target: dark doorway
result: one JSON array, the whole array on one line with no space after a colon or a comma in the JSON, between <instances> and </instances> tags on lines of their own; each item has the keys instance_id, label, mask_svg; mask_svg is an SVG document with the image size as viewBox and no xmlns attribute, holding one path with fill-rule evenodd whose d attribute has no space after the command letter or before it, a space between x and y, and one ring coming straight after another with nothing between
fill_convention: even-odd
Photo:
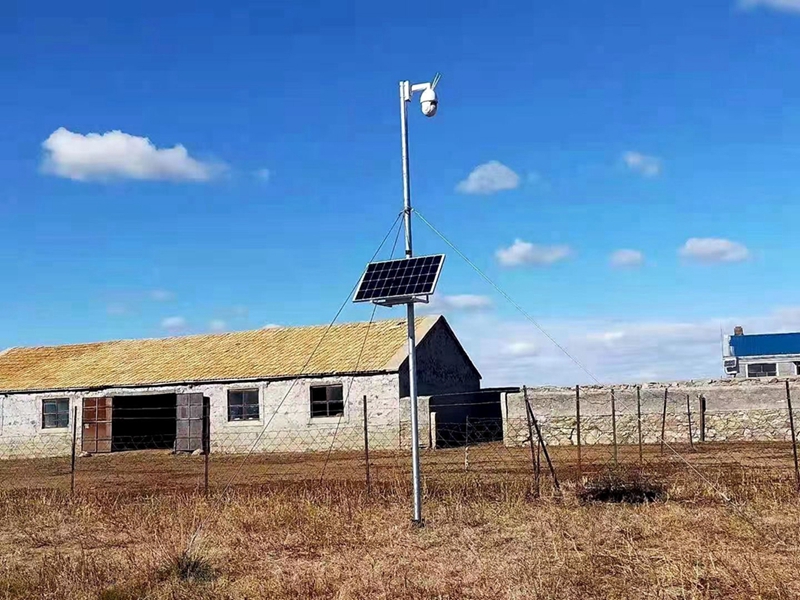
<instances>
[{"instance_id":1,"label":"dark doorway","mask_svg":"<svg viewBox=\"0 0 800 600\"><path fill-rule=\"evenodd\" d=\"M176 437L176 394L161 394L159 395L125 396L116 396L113 400L113 431L111 452L128 450L151 449L173 449Z\"/></svg>"}]
</instances>

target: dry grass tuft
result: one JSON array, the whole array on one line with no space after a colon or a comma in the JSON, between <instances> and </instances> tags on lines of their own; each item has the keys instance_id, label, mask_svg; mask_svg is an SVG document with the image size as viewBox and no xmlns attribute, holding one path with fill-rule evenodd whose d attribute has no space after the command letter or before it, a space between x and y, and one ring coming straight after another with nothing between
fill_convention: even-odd
<instances>
[{"instance_id":1,"label":"dry grass tuft","mask_svg":"<svg viewBox=\"0 0 800 600\"><path fill-rule=\"evenodd\" d=\"M171 558L162 572L165 577L174 577L182 581L209 581L213 579L215 575L214 571L207 559L188 549L187 550Z\"/></svg>"}]
</instances>

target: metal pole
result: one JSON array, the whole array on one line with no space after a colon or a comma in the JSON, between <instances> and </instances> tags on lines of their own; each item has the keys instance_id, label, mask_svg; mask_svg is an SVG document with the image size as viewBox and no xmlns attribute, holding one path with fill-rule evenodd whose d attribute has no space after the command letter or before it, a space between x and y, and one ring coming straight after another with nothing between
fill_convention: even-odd
<instances>
[{"instance_id":1,"label":"metal pole","mask_svg":"<svg viewBox=\"0 0 800 600\"><path fill-rule=\"evenodd\" d=\"M73 407L72 423L73 427L72 438L71 463L71 480L70 482L71 492L74 496L75 482L76 452L77 434L77 413L78 409L77 404Z\"/></svg>"},{"instance_id":2,"label":"metal pole","mask_svg":"<svg viewBox=\"0 0 800 600\"><path fill-rule=\"evenodd\" d=\"M663 410L662 415L661 438L661 444L660 451L663 456L664 450L665 438L666 418L667 410L668 394L668 390L669 389L665 388L664 393Z\"/></svg>"},{"instance_id":3,"label":"metal pole","mask_svg":"<svg viewBox=\"0 0 800 600\"><path fill-rule=\"evenodd\" d=\"M618 446L617 442L616 419L615 393L612 388L611 393L611 402L612 430L613 452L613 462L616 467L618 463Z\"/></svg>"},{"instance_id":4,"label":"metal pole","mask_svg":"<svg viewBox=\"0 0 800 600\"><path fill-rule=\"evenodd\" d=\"M799 490L800 488L800 469L798 465L798 459L797 444L793 413L790 390L789 382L787 379L786 384L786 396L788 408L792 442L794 464L796 484Z\"/></svg>"},{"instance_id":5,"label":"metal pole","mask_svg":"<svg viewBox=\"0 0 800 600\"><path fill-rule=\"evenodd\" d=\"M582 479L582 455L581 432L580 400L580 390L579 385L575 385L576 403L576 425L577 447L578 476L578 480Z\"/></svg>"},{"instance_id":6,"label":"metal pole","mask_svg":"<svg viewBox=\"0 0 800 600\"><path fill-rule=\"evenodd\" d=\"M401 122L401 153L402 159L404 214L405 238L405 251L406 257L412 257L411 205L410 182L409 154L408 143L408 116L407 103L411 100L410 81L401 81L400 86Z\"/></svg>"},{"instance_id":7,"label":"metal pole","mask_svg":"<svg viewBox=\"0 0 800 600\"><path fill-rule=\"evenodd\" d=\"M363 395L363 422L364 444L365 465L366 477L366 483L367 495L371 497L371 477L370 472L369 449L368 427L367 414L367 396Z\"/></svg>"},{"instance_id":8,"label":"metal pole","mask_svg":"<svg viewBox=\"0 0 800 600\"><path fill-rule=\"evenodd\" d=\"M422 518L421 477L420 470L417 392L415 325L415 316L414 305L413 301L407 303L408 354L410 406L411 414L411 428L413 495L413 522L419 526L423 525ZM407 104L410 99L410 82L404 80L400 85L401 143L403 179L405 242L405 252L407 258L413 256L411 221L411 206L408 141Z\"/></svg>"},{"instance_id":9,"label":"metal pole","mask_svg":"<svg viewBox=\"0 0 800 600\"><path fill-rule=\"evenodd\" d=\"M419 447L419 435L417 393L416 350L414 319L414 305L410 301L407 306L409 361L409 383L411 410L412 464L413 490L413 522L418 525L422 525L421 502L421 481Z\"/></svg>"}]
</instances>

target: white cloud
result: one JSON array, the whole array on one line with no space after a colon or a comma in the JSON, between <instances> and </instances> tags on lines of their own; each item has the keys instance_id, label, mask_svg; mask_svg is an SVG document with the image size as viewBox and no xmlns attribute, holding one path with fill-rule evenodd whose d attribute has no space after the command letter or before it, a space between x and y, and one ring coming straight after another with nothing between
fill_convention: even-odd
<instances>
[{"instance_id":1,"label":"white cloud","mask_svg":"<svg viewBox=\"0 0 800 600\"><path fill-rule=\"evenodd\" d=\"M610 264L615 267L624 268L628 268L640 266L644 261L644 256L641 251L630 249L619 249L612 253L610 257Z\"/></svg>"},{"instance_id":2,"label":"white cloud","mask_svg":"<svg viewBox=\"0 0 800 600\"><path fill-rule=\"evenodd\" d=\"M507 344L502 350L503 354L517 357L534 356L538 353L538 345L529 341L517 341Z\"/></svg>"},{"instance_id":3,"label":"white cloud","mask_svg":"<svg viewBox=\"0 0 800 600\"><path fill-rule=\"evenodd\" d=\"M209 322L209 329L214 332L221 332L227 330L227 324L225 320L219 319L214 319Z\"/></svg>"},{"instance_id":4,"label":"white cloud","mask_svg":"<svg viewBox=\"0 0 800 600\"><path fill-rule=\"evenodd\" d=\"M281 328L282 326L278 324L271 323L266 325L265 325L261 328L264 329L270 329Z\"/></svg>"},{"instance_id":5,"label":"white cloud","mask_svg":"<svg viewBox=\"0 0 800 600\"><path fill-rule=\"evenodd\" d=\"M765 315L746 317L733 316L680 321L660 320L546 320L540 323L549 334L596 377L605 383L626 383L711 378L722 376L720 332L731 334L735 325L742 325L747 333L800 331L800 307L778 308ZM592 379L529 322L521 318L506 319L490 314L451 317L450 322L470 356L484 377L483 386L518 385L571 385L593 383Z\"/></svg>"},{"instance_id":6,"label":"white cloud","mask_svg":"<svg viewBox=\"0 0 800 600\"><path fill-rule=\"evenodd\" d=\"M679 250L679 254L681 257L703 263L722 263L741 262L746 260L750 257L750 253L746 246L740 243L725 239L719 238L689 238Z\"/></svg>"},{"instance_id":7,"label":"white cloud","mask_svg":"<svg viewBox=\"0 0 800 600\"><path fill-rule=\"evenodd\" d=\"M170 291L161 289L157 289L150 292L150 296L152 300L160 302L164 302L172 300L175 298L175 294Z\"/></svg>"},{"instance_id":8,"label":"white cloud","mask_svg":"<svg viewBox=\"0 0 800 600\"><path fill-rule=\"evenodd\" d=\"M753 9L759 7L765 7L784 12L791 12L800 13L800 0L739 0L739 7L745 9Z\"/></svg>"},{"instance_id":9,"label":"white cloud","mask_svg":"<svg viewBox=\"0 0 800 600\"><path fill-rule=\"evenodd\" d=\"M456 187L456 191L467 194L488 195L507 190L516 189L520 184L520 176L508 167L497 161L492 160L477 167L462 181Z\"/></svg>"},{"instance_id":10,"label":"white cloud","mask_svg":"<svg viewBox=\"0 0 800 600\"><path fill-rule=\"evenodd\" d=\"M270 180L271 174L270 170L266 168L262 168L255 170L254 175L259 179L266 182Z\"/></svg>"},{"instance_id":11,"label":"white cloud","mask_svg":"<svg viewBox=\"0 0 800 600\"><path fill-rule=\"evenodd\" d=\"M645 155L641 153L633 151L629 151L622 154L622 160L629 169L636 172L645 177L654 177L660 174L662 170L662 161L659 157Z\"/></svg>"},{"instance_id":12,"label":"white cloud","mask_svg":"<svg viewBox=\"0 0 800 600\"><path fill-rule=\"evenodd\" d=\"M42 144L45 154L42 168L44 172L79 181L122 179L207 181L226 169L223 164L203 162L191 157L184 146L178 144L171 148L157 148L148 138L130 135L117 130L101 134L97 133L82 134L72 132L62 127L52 133Z\"/></svg>"},{"instance_id":13,"label":"white cloud","mask_svg":"<svg viewBox=\"0 0 800 600\"><path fill-rule=\"evenodd\" d=\"M165 329L173 332L178 331L182 329L186 326L187 322L185 318L181 316L173 316L165 318L161 321L161 327Z\"/></svg>"},{"instance_id":14,"label":"white cloud","mask_svg":"<svg viewBox=\"0 0 800 600\"><path fill-rule=\"evenodd\" d=\"M567 258L572 254L571 248L566 245L538 245L527 242L517 238L514 243L507 248L501 248L496 251L496 256L500 264L504 266L511 267L526 265L532 265L541 266L550 265Z\"/></svg>"},{"instance_id":15,"label":"white cloud","mask_svg":"<svg viewBox=\"0 0 800 600\"><path fill-rule=\"evenodd\" d=\"M430 303L426 305L420 305L420 309L426 312L472 311L484 310L492 307L492 301L488 296L466 294L460 295L434 295L431 299Z\"/></svg>"}]
</instances>

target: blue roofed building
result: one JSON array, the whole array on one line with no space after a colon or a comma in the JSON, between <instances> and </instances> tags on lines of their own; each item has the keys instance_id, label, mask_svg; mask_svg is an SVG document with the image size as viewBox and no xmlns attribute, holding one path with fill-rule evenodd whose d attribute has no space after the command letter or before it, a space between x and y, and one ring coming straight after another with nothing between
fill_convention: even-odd
<instances>
[{"instance_id":1,"label":"blue roofed building","mask_svg":"<svg viewBox=\"0 0 800 600\"><path fill-rule=\"evenodd\" d=\"M733 335L725 337L725 342L723 346L723 362L725 371L729 376L749 378L764 377L787 377L800 375L800 332L745 335L741 327L735 327Z\"/></svg>"}]
</instances>

